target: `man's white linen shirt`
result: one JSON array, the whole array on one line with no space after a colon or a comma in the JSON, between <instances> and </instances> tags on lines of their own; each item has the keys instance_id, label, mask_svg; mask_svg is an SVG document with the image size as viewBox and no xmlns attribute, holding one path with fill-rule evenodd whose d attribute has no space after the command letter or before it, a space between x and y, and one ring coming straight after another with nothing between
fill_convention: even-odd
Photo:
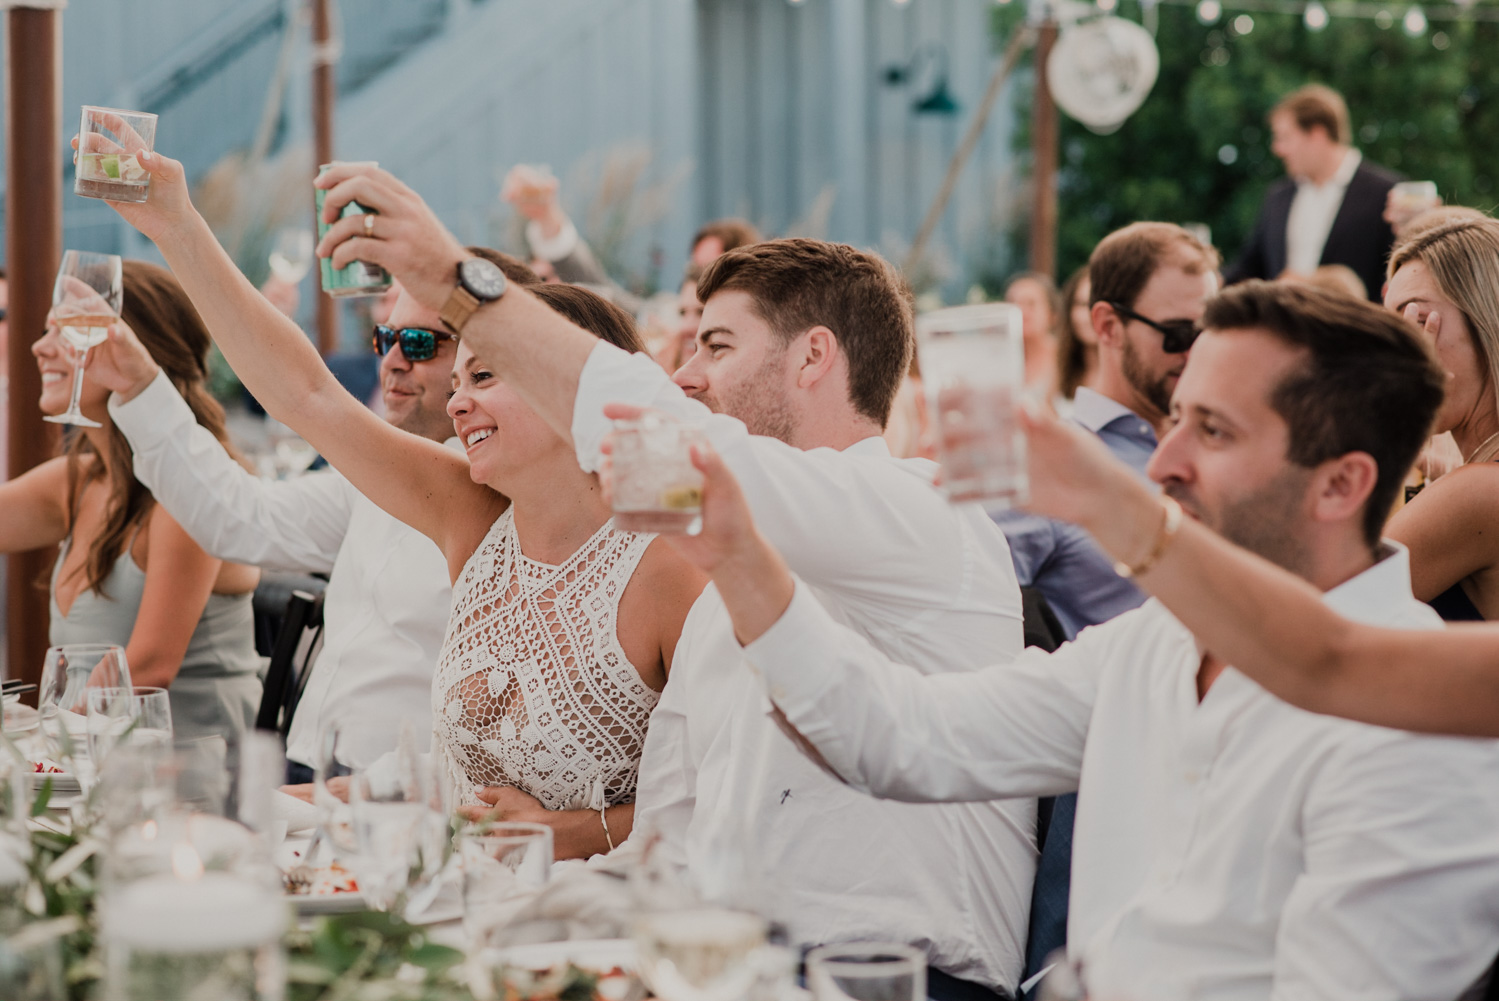
<instances>
[{"instance_id":1,"label":"man's white linen shirt","mask_svg":"<svg viewBox=\"0 0 1499 1001\"><path fill-rule=\"evenodd\" d=\"M1479 977L1499 948L1499 742L1415 735L1307 713L1279 700L1230 666L1198 703L1196 679L1202 655L1192 635L1156 600L1083 633L1052 656L1029 650L1006 670L922 678L836 624L801 585L782 620L744 650L777 706L840 774L860 788L911 801L1080 792L1074 835L1069 944L1083 963L1091 995L1130 1001L1286 999L1452 999ZM1394 546L1380 563L1324 595L1329 606L1351 619L1397 628L1440 628L1437 615L1411 596L1407 552Z\"/></svg>"},{"instance_id":2,"label":"man's white linen shirt","mask_svg":"<svg viewBox=\"0 0 1499 1001\"><path fill-rule=\"evenodd\" d=\"M709 891L753 887L758 900L802 945L869 937L924 945L932 964L955 976L1013 990L1020 975L1036 856L1033 800L934 807L882 803L849 789L806 760L770 718L768 702L747 669L718 593L710 587L688 613L667 687L652 717L642 759L632 848L651 830L663 838L660 850ZM741 422L688 399L650 359L603 345L593 351L580 380L572 430L581 464L595 469L600 443L612 427L601 415L604 403L623 402L655 408L699 425L743 487L760 529L812 587L831 613L887 653L926 671L965 671L1013 658L1023 645L1018 588L1004 536L977 505L952 506L931 486L934 463L892 458L882 439L873 436L847 448L799 450L772 438L751 436Z\"/></svg>"},{"instance_id":3,"label":"man's white linen shirt","mask_svg":"<svg viewBox=\"0 0 1499 1001\"><path fill-rule=\"evenodd\" d=\"M1361 154L1358 150L1349 148L1333 177L1320 185L1305 178L1298 178L1287 220L1287 270L1298 275L1311 275L1320 264L1325 245L1350 183L1361 161Z\"/></svg>"},{"instance_id":4,"label":"man's white linen shirt","mask_svg":"<svg viewBox=\"0 0 1499 1001\"><path fill-rule=\"evenodd\" d=\"M197 420L163 373L128 404L110 397L110 416L132 444L135 474L193 539L214 557L269 568L330 574L324 601L324 642L288 733L287 758L306 765L315 764L318 734L331 723L385 720L404 714L419 735L431 731L431 679L444 636L451 603L451 586L445 558L434 542L383 511L335 471L316 472L283 482L263 481L240 466ZM355 728L348 746L350 766L363 767L394 747L396 734L376 726Z\"/></svg>"}]
</instances>

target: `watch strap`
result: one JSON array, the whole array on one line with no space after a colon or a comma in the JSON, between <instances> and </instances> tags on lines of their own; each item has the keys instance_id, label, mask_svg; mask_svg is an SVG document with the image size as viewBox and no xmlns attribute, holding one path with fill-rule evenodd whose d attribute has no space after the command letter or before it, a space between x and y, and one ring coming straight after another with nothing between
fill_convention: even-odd
<instances>
[{"instance_id":1,"label":"watch strap","mask_svg":"<svg viewBox=\"0 0 1499 1001\"><path fill-rule=\"evenodd\" d=\"M454 334L461 334L462 328L481 304L481 300L470 292L460 283L455 286L439 314L441 320Z\"/></svg>"}]
</instances>

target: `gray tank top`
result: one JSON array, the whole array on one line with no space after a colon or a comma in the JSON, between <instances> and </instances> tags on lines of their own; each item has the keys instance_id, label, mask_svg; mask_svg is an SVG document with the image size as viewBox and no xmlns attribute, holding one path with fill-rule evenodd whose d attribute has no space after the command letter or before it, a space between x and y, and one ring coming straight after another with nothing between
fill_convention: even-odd
<instances>
[{"instance_id":1,"label":"gray tank top","mask_svg":"<svg viewBox=\"0 0 1499 1001\"><path fill-rule=\"evenodd\" d=\"M168 689L176 741L221 735L233 745L242 733L252 727L261 696L261 659L254 650L252 596L249 592L241 595L212 594L192 635L179 672ZM130 641L145 585L145 572L136 564L128 545L103 583L108 599L88 588L77 595L66 617L60 613L56 590L58 575L72 541L64 542L53 570L51 585L49 642L52 646L82 643L111 643L124 646Z\"/></svg>"}]
</instances>

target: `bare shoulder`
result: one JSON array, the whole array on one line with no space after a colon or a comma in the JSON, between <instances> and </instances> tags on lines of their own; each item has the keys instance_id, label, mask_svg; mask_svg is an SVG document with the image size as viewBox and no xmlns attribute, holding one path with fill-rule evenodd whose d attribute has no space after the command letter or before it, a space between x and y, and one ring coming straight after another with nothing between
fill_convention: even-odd
<instances>
[{"instance_id":1,"label":"bare shoulder","mask_svg":"<svg viewBox=\"0 0 1499 1001\"><path fill-rule=\"evenodd\" d=\"M1492 520L1499 512L1499 462L1484 462L1465 465L1447 474L1423 490L1399 513L1422 518L1433 517Z\"/></svg>"},{"instance_id":2,"label":"bare shoulder","mask_svg":"<svg viewBox=\"0 0 1499 1001\"><path fill-rule=\"evenodd\" d=\"M637 566L636 575L647 587L652 595L667 608L680 609L676 616L679 621L705 588L709 578L680 555L667 539L658 537L650 543Z\"/></svg>"}]
</instances>

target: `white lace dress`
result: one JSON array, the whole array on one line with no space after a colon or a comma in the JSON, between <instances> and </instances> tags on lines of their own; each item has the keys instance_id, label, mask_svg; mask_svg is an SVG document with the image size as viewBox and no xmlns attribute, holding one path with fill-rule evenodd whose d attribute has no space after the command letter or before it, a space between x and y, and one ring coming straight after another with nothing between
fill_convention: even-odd
<instances>
[{"instance_id":1,"label":"white lace dress","mask_svg":"<svg viewBox=\"0 0 1499 1001\"><path fill-rule=\"evenodd\" d=\"M495 523L454 584L451 616L433 681L434 749L456 804L478 804L477 789L487 786L513 786L535 797L549 809L598 809L633 799L648 718L660 695L645 684L621 647L616 634L619 599L653 536L620 532L608 521L564 563L554 566L531 561L522 554L509 509Z\"/></svg>"}]
</instances>

